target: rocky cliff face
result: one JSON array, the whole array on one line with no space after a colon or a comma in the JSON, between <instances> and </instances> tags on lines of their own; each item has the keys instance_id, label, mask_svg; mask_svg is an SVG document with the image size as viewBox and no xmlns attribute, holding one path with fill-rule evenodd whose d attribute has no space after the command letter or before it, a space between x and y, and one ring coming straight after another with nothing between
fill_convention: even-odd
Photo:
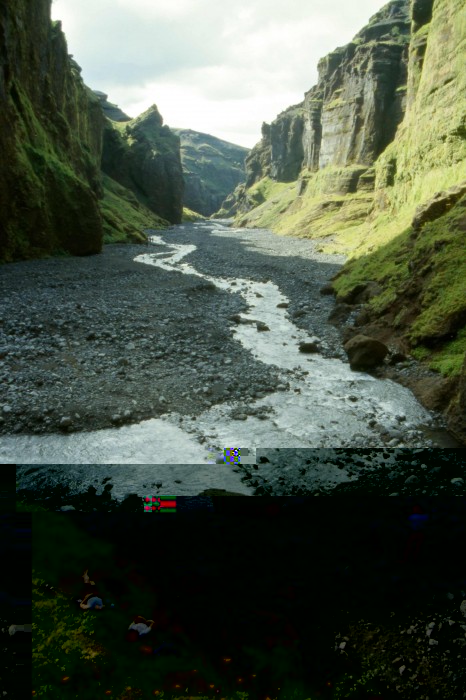
<instances>
[{"instance_id":1,"label":"rocky cliff face","mask_svg":"<svg viewBox=\"0 0 466 700\"><path fill-rule=\"evenodd\" d=\"M102 163L102 171L121 185L134 192L138 200L158 215L172 223L181 223L184 185L180 153L180 138L163 124L163 120L156 106L154 105L135 119L128 122L107 122L104 132Z\"/></svg>"},{"instance_id":2,"label":"rocky cliff face","mask_svg":"<svg viewBox=\"0 0 466 700\"><path fill-rule=\"evenodd\" d=\"M304 168L314 171L330 166L342 167L356 164L370 166L393 139L397 128L402 120L406 103L408 44L410 32L409 0L394 0L373 17L368 25L347 45L336 50L321 60L318 65L319 77L318 84L308 91L303 102L282 112L272 124L263 126L262 140L252 151L246 162L248 188L267 175L276 181L289 182L296 180Z\"/></svg>"},{"instance_id":3,"label":"rocky cliff face","mask_svg":"<svg viewBox=\"0 0 466 700\"><path fill-rule=\"evenodd\" d=\"M343 166L354 164L372 165L383 150L393 139L398 125L403 117L407 69L408 41L410 32L409 13L409 3L405 0L396 0L385 7L371 19L369 25L359 32L350 44L333 52L320 61L318 66L319 78L318 84L306 94L304 104L305 119L304 138L304 164L313 171L330 165Z\"/></svg>"},{"instance_id":4,"label":"rocky cliff face","mask_svg":"<svg viewBox=\"0 0 466 700\"><path fill-rule=\"evenodd\" d=\"M102 228L98 199L101 195L100 162L103 116L98 100L81 80L79 67L69 56L61 25L50 21L50 0L19 0L0 4L0 259L6 261L62 250L81 255L100 252L102 241Z\"/></svg>"},{"instance_id":5,"label":"rocky cliff face","mask_svg":"<svg viewBox=\"0 0 466 700\"><path fill-rule=\"evenodd\" d=\"M181 145L181 157L185 182L184 205L191 210L205 216L209 216L217 212L225 198L234 190L237 185L245 180L245 170L244 161L249 149L229 143L210 135L186 129L173 129L173 132L179 136Z\"/></svg>"}]
</instances>

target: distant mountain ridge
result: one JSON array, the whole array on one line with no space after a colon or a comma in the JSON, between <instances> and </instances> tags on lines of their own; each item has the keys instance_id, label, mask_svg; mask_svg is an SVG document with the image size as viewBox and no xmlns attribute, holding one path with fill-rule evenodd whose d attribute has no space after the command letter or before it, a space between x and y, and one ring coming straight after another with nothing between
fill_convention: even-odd
<instances>
[{"instance_id":1,"label":"distant mountain ridge","mask_svg":"<svg viewBox=\"0 0 466 700\"><path fill-rule=\"evenodd\" d=\"M185 181L184 205L190 209L208 217L218 211L223 201L246 177L244 161L249 152L247 148L230 143L208 134L188 129L171 128L173 132L179 136L181 144L181 156Z\"/></svg>"}]
</instances>

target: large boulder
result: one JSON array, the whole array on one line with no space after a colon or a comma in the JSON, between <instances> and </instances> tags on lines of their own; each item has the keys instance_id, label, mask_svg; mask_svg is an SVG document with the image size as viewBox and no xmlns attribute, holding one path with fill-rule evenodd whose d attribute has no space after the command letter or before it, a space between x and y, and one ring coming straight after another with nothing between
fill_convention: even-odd
<instances>
[{"instance_id":1,"label":"large boulder","mask_svg":"<svg viewBox=\"0 0 466 700\"><path fill-rule=\"evenodd\" d=\"M368 369L376 366L382 364L389 351L385 344L377 340L364 335L358 334L345 343L344 348L348 356L351 368L355 370L364 369Z\"/></svg>"}]
</instances>

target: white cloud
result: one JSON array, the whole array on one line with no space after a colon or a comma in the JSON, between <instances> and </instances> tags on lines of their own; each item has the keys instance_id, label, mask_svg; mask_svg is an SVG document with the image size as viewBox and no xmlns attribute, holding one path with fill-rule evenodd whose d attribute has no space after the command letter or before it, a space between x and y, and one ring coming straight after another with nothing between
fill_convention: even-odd
<instances>
[{"instance_id":1,"label":"white cloud","mask_svg":"<svg viewBox=\"0 0 466 700\"><path fill-rule=\"evenodd\" d=\"M260 137L260 128L263 121L270 121L285 108L302 100L304 94L317 80L317 62L326 53L348 42L383 4L383 0L360 0L356 3L339 0L231 0L227 4L213 0L81 0L55 0L52 6L53 18L62 20L70 51L82 67L84 80L92 88L102 90L127 113L134 117L153 103L157 104L166 122L170 125L204 131L251 147Z\"/></svg>"}]
</instances>

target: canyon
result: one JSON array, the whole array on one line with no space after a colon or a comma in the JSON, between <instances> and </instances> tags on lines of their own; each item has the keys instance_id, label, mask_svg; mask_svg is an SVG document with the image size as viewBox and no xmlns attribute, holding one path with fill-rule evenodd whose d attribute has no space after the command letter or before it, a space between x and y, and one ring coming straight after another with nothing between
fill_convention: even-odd
<instances>
[{"instance_id":1,"label":"canyon","mask_svg":"<svg viewBox=\"0 0 466 700\"><path fill-rule=\"evenodd\" d=\"M425 406L442 410L455 434L464 442L466 435L466 304L464 238L466 222L466 143L465 24L463 3L456 0L394 0L383 7L346 47L340 47L319 62L319 82L307 92L303 102L282 112L271 124L263 123L262 138L246 159L246 181L222 204L221 215L235 217L235 226L269 228L280 235L313 239L322 252L344 254L349 260L322 293L333 293L338 303L333 316L346 342L362 334L396 348L401 358L411 355L438 374L434 381L413 381L408 384Z\"/></svg>"}]
</instances>

